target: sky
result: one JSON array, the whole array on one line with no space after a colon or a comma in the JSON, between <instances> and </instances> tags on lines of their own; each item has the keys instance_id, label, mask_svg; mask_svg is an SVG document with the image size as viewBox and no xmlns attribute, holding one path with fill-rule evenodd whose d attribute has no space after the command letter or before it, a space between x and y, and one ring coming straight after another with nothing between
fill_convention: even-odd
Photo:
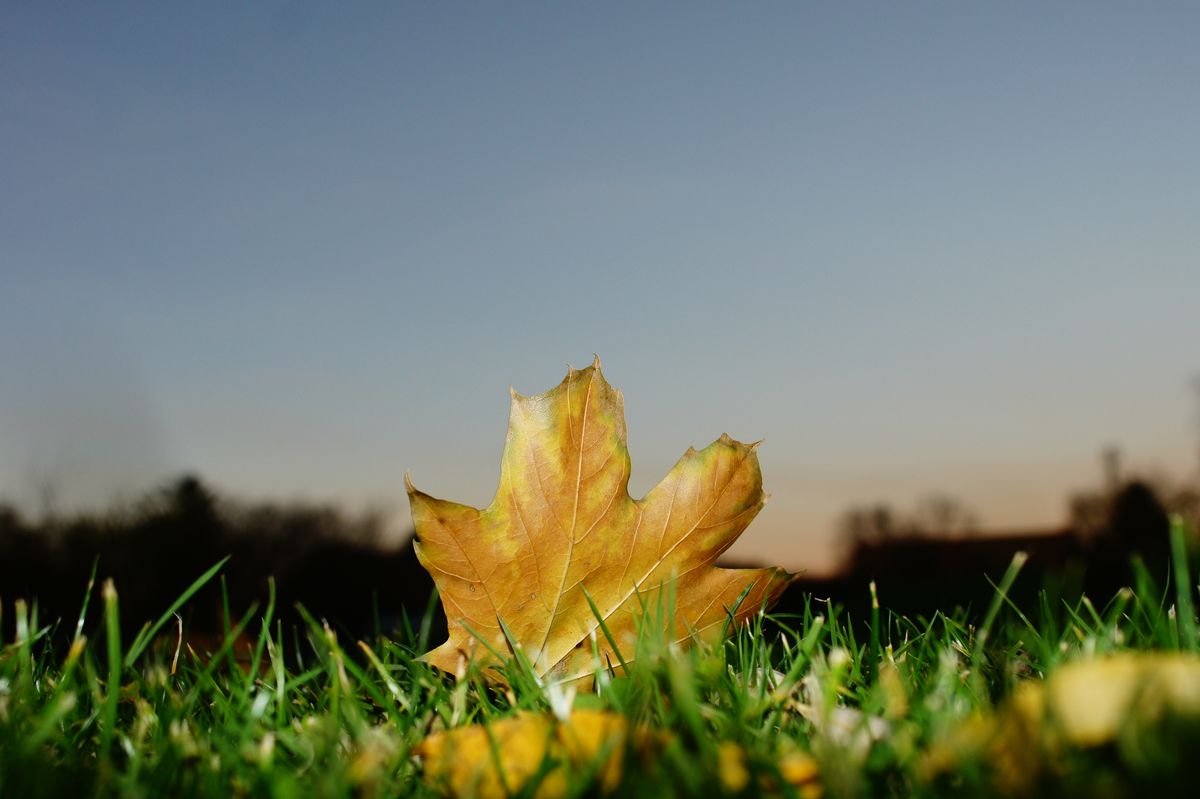
<instances>
[{"instance_id":1,"label":"sky","mask_svg":"<svg viewBox=\"0 0 1200 799\"><path fill-rule=\"evenodd\" d=\"M851 505L885 501L903 509L932 492L956 496L994 530L1061 525L1069 492L1100 483L1099 452L1118 445L1132 470L1195 475L1200 323L1200 7L1194 4L730 3L64 3L12 0L0 8L0 496L28 507L101 507L188 470L243 498L300 498L391 510L398 535L408 524L402 474L434 495L485 506L496 488L511 386L525 395L548 389L596 353L625 397L635 497L648 491L686 449L728 434L765 442L759 451L770 502L731 553L822 573L840 554L836 520Z\"/></svg>"}]
</instances>

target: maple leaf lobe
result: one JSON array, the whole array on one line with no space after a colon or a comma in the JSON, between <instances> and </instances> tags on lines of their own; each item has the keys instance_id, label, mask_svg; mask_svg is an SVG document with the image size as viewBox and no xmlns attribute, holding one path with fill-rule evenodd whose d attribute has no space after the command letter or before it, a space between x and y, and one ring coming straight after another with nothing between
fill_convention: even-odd
<instances>
[{"instance_id":1,"label":"maple leaf lobe","mask_svg":"<svg viewBox=\"0 0 1200 799\"><path fill-rule=\"evenodd\" d=\"M717 569L715 559L735 541L765 502L755 448L724 435L700 451L690 448L656 487L638 501L627 494L630 468L622 395L603 378L598 358L585 370L570 369L561 384L543 394L523 396L513 391L499 486L491 504L483 510L426 495L406 480L414 524L416 555L436 583L448 619L449 639L423 657L433 665L457 674L469 659L493 660L489 649L505 653L510 647L501 620L538 675L570 680L588 676L595 668L591 641L599 636L599 624L588 600L592 600L627 661L634 657L637 617L646 601L674 578L675 638L685 643L693 633L720 634L733 607L740 622L777 597L793 578L783 569ZM602 659L619 661L602 636L597 643Z\"/></svg>"}]
</instances>

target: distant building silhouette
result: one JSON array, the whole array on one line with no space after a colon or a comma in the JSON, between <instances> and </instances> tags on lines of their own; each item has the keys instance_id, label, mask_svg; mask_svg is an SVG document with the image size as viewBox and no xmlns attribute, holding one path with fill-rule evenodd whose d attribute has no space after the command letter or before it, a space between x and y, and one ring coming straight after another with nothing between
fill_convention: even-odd
<instances>
[{"instance_id":1,"label":"distant building silhouette","mask_svg":"<svg viewBox=\"0 0 1200 799\"><path fill-rule=\"evenodd\" d=\"M840 574L832 578L799 580L780 603L783 610L797 610L805 593L833 598L861 619L869 610L868 582L875 581L884 607L908 615L926 615L961 604L980 610L995 596L991 581L999 580L1017 552L1025 552L1029 558L1009 597L1020 606L1033 607L1039 591L1048 585L1066 596L1086 591L1103 605L1120 587L1132 584L1131 559L1139 556L1153 576L1164 582L1169 578L1169 519L1163 503L1149 484L1136 480L1119 485L1115 459L1108 458L1110 480L1102 492L1072 497L1073 525L1050 529L951 535L894 524L895 514L882 511L851 517L871 524L870 534L855 538ZM890 526L877 524L883 518Z\"/></svg>"}]
</instances>

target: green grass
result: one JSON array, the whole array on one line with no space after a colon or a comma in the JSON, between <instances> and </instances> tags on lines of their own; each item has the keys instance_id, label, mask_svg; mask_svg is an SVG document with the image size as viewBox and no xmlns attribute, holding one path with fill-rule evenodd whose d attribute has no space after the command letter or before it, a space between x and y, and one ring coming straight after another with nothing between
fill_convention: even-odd
<instances>
[{"instance_id":1,"label":"green grass","mask_svg":"<svg viewBox=\"0 0 1200 799\"><path fill-rule=\"evenodd\" d=\"M1004 771L1028 769L1019 792L1049 795L1186 795L1200 750L1195 720L1166 714L1098 745L1077 748L1034 740L1037 757L964 744L982 723L1004 724L1007 701L1019 685L1049 676L1064 664L1120 651L1200 651L1182 528L1175 526L1174 588L1169 595L1142 570L1135 585L1113 597L1059 605L1047 600L1029 617L1007 602L1006 591L1018 574L1020 562L997 577L995 599L976 626L962 610L948 609L929 618L905 618L886 612L886 584L869 624L850 625L836 607L812 598L799 617L760 618L715 647L669 648L653 632L663 611L651 603L638 657L620 677L601 670L598 693L578 695L574 707L608 709L656 731L654 751L627 756L618 795L721 795L722 745L736 744L749 777L744 794L812 795L789 785L780 770L781 754L795 747L816 759L824 796L980 795L1011 790ZM477 673L458 681L416 661L429 644L422 629L366 642L342 641L324 622L309 618L301 630L283 630L273 599L228 622L225 638L205 651L189 645L176 611L219 570L215 566L133 640L123 643L117 622L120 586L102 585L98 611L81 588L82 611L68 652L50 645L62 623L41 624L35 604L6 607L17 635L0 643L0 796L427 796L437 792L423 782L413 748L431 731L500 720L525 709L547 714L559 696L538 681L519 657L506 666L507 688L489 687ZM570 774L569 794L586 795L599 791L594 768Z\"/></svg>"}]
</instances>

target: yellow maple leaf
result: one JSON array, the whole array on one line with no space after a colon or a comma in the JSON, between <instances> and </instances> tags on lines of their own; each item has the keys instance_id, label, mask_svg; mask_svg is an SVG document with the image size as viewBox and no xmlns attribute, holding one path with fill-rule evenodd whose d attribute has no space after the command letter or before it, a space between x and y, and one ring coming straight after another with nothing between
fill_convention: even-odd
<instances>
[{"instance_id":1,"label":"yellow maple leaf","mask_svg":"<svg viewBox=\"0 0 1200 799\"><path fill-rule=\"evenodd\" d=\"M546 393L525 397L513 392L499 487L491 504L483 510L427 496L406 480L414 524L418 559L434 578L448 619L449 640L424 656L427 662L456 674L471 660L491 664L496 653L518 646L536 674L554 681L586 680L596 671L595 645L603 663L636 658L637 623L645 603L654 604L659 591L673 580L674 614L667 635L684 645L694 636L720 635L731 611L740 622L777 598L793 577L781 569L723 569L714 564L760 510L765 500L754 444L743 444L724 435L700 452L690 448L657 487L637 501L627 491L630 469L622 395L603 378L598 357L589 368L569 371L563 382Z\"/></svg>"}]
</instances>

